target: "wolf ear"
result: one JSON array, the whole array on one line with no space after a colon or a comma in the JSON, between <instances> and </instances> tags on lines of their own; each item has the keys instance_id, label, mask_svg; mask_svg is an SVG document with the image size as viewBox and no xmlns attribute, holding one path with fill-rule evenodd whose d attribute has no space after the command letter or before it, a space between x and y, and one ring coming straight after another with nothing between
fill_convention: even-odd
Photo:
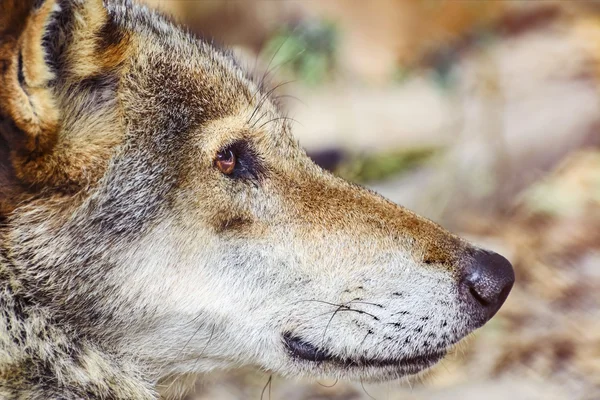
<instances>
[{"instance_id":1,"label":"wolf ear","mask_svg":"<svg viewBox=\"0 0 600 400\"><path fill-rule=\"evenodd\" d=\"M107 60L117 63L123 60L125 52L119 46L125 47L121 42L102 47L98 43L103 27L107 28L108 14L102 0L0 0L0 175L7 171L23 185L33 188L51 185L58 186L67 181L73 183L77 182L78 167L65 167L65 159L69 159L69 155L58 153L59 134L63 131L61 124L61 114L65 113L56 94L57 84L68 76L72 80L83 79L98 73L101 69L107 67ZM99 49L114 56L110 57L100 53ZM0 177L0 183L6 178Z\"/></svg>"},{"instance_id":2,"label":"wolf ear","mask_svg":"<svg viewBox=\"0 0 600 400\"><path fill-rule=\"evenodd\" d=\"M0 5L0 134L6 143L14 163L15 158L34 159L51 150L56 142L60 123L60 113L49 85L54 76L46 60L43 44L43 38L53 13L59 8L55 0L1 0ZM35 172L31 171L35 175L30 177L34 182L37 178Z\"/></svg>"}]
</instances>

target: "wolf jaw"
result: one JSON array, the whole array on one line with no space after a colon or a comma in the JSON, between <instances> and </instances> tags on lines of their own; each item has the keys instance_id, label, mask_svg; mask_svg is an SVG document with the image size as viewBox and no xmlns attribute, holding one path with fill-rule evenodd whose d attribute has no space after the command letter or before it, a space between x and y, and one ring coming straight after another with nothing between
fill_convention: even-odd
<instances>
[{"instance_id":1,"label":"wolf jaw","mask_svg":"<svg viewBox=\"0 0 600 400\"><path fill-rule=\"evenodd\" d=\"M504 302L515 278L510 265L503 257L474 247L439 226L363 188L344 181L316 167L298 145L268 92L246 75L230 56L187 34L160 15L127 0L59 0L29 1L5 0L0 3L0 185L0 302L0 394L5 398L80 398L155 399L155 385L165 378L249 365L285 375L327 376L348 379L384 380L418 372L436 363L452 345L490 319Z\"/></svg>"}]
</instances>

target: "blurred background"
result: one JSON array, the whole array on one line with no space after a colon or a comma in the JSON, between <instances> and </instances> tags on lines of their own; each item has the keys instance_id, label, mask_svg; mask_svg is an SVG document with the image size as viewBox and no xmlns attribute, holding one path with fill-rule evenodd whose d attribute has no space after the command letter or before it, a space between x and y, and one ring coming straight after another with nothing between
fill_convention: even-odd
<instances>
[{"instance_id":1,"label":"blurred background","mask_svg":"<svg viewBox=\"0 0 600 400\"><path fill-rule=\"evenodd\" d=\"M505 306L496 317L426 376L380 385L340 382L290 380L255 371L219 373L202 382L189 400L214 399L298 400L303 399L462 399L600 399L600 1L550 0L495 1L491 0L219 0L145 0L165 10L201 36L234 50L243 65L273 87L280 85L274 92L294 122L295 135L317 163L348 179L359 182L470 239L508 257L516 268L517 283Z\"/></svg>"}]
</instances>

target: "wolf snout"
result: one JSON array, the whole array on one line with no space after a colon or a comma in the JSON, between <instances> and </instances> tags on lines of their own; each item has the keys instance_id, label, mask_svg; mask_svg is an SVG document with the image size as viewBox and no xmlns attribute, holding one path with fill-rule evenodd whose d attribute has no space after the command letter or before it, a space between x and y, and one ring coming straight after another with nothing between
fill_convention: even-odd
<instances>
[{"instance_id":1,"label":"wolf snout","mask_svg":"<svg viewBox=\"0 0 600 400\"><path fill-rule=\"evenodd\" d=\"M515 280L515 276L513 268L510 262L505 258L497 253L486 251L477 251L472 260L463 271L461 279L459 283L459 291L464 302L468 304L477 322L482 325L493 317L505 301L511 290Z\"/></svg>"}]
</instances>

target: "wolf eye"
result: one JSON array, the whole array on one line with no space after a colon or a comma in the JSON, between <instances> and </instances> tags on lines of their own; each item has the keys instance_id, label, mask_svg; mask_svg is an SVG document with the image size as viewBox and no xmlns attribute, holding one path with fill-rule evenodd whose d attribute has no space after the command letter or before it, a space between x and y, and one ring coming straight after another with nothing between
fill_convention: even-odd
<instances>
[{"instance_id":1,"label":"wolf eye","mask_svg":"<svg viewBox=\"0 0 600 400\"><path fill-rule=\"evenodd\" d=\"M228 144L224 146L216 153L213 166L229 178L246 183L252 183L256 184L265 176L265 171L261 163L261 159L248 141L242 139Z\"/></svg>"},{"instance_id":2,"label":"wolf eye","mask_svg":"<svg viewBox=\"0 0 600 400\"><path fill-rule=\"evenodd\" d=\"M217 153L215 161L215 165L223 174L227 175L231 175L234 171L236 164L237 160L236 156L232 150L228 148Z\"/></svg>"}]
</instances>

